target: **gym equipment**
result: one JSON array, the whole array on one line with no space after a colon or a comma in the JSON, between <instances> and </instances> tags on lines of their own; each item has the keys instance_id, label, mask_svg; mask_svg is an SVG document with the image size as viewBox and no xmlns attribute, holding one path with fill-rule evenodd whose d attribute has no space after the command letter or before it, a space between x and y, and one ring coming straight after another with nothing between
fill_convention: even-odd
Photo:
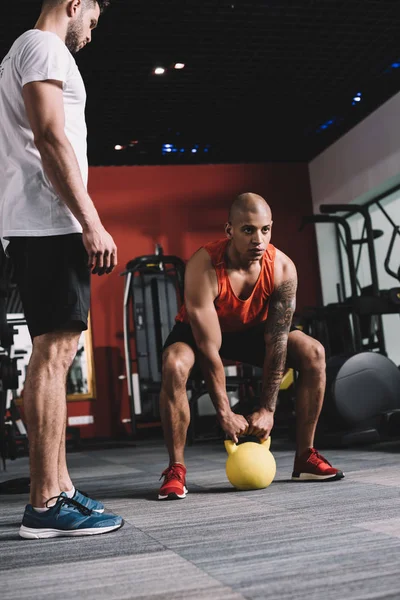
<instances>
[{"instance_id":1,"label":"gym equipment","mask_svg":"<svg viewBox=\"0 0 400 600\"><path fill-rule=\"evenodd\" d=\"M162 357L163 344L173 327L176 315L183 300L185 263L178 257L164 255L162 247L157 244L154 255L139 256L128 263L125 270L121 275L126 277L124 297L124 339L126 370L130 408L132 434L135 435L138 423L159 421L159 395L161 387ZM132 372L135 363L137 372ZM131 348L134 340L135 350Z\"/></svg>"},{"instance_id":2,"label":"gym equipment","mask_svg":"<svg viewBox=\"0 0 400 600\"><path fill-rule=\"evenodd\" d=\"M399 286L388 290L380 290L379 285L377 264L374 240L380 238L384 233L380 230L373 229L372 220L369 210L373 205L377 205L389 221L393 228L393 234L389 246L386 258L384 262L385 270L399 282L399 278L389 269L389 263L398 229L377 199L365 205L321 205L320 209L321 213L330 214L340 212L345 212L344 219L348 220L352 215L359 214L363 220L363 227L361 238L351 240L352 246L347 245L346 252L349 257L353 252L353 247L358 246L358 255L354 270L350 270L351 285L356 286L357 293L352 295L353 310L358 315L361 329L361 349L373 350L387 356L384 334L382 316L386 314L400 314L400 303L398 297L400 290ZM358 278L358 270L360 265L362 246L366 245L368 256L371 284L361 288ZM345 290L345 283L343 277L343 264L341 250L342 246L340 237L337 241L341 275L341 289Z\"/></svg>"},{"instance_id":3,"label":"gym equipment","mask_svg":"<svg viewBox=\"0 0 400 600\"><path fill-rule=\"evenodd\" d=\"M373 229L369 208L376 204L391 224L393 230L384 264L386 272L400 281L400 269L397 274L390 266L395 241L400 230L380 204L381 196L365 205L320 205L321 214L304 217L302 227L309 223L331 223L335 225L339 262L340 281L337 285L339 302L309 310L304 319L304 331L323 342L327 356L327 385L324 403L316 433L316 445L347 445L376 442L400 436L400 373L396 366L387 356L382 316L388 314L400 314L400 287L384 290L379 289L377 265L374 241L384 235L381 230ZM362 246L367 248L371 284L361 287L358 277ZM353 239L348 219L355 214L360 214L364 222L360 239ZM343 249L346 257L351 291L351 296L346 299L343 254ZM358 258L353 255L358 248ZM337 216L338 211L345 215Z\"/></svg>"},{"instance_id":4,"label":"gym equipment","mask_svg":"<svg viewBox=\"0 0 400 600\"><path fill-rule=\"evenodd\" d=\"M17 332L15 327L25 323L24 318L10 318L10 314L14 312L22 313L22 306L17 288L13 280L13 270L11 262L0 249L0 455L4 470L6 470L6 459L15 460L19 454L26 453L28 444L27 433L16 402L16 391L18 387L18 377L21 373L18 369L18 360L24 352L15 350L12 356L14 337ZM7 482L4 482L3 488L5 488Z\"/></svg>"},{"instance_id":5,"label":"gym equipment","mask_svg":"<svg viewBox=\"0 0 400 600\"><path fill-rule=\"evenodd\" d=\"M391 360L378 353L372 352L363 352L349 357L345 356L330 357L327 362L327 384L325 398L317 428L316 437L316 444L322 446L345 446L368 443L373 443L390 439L399 435L399 429L394 425L399 422L400 410L400 371Z\"/></svg>"},{"instance_id":6,"label":"gym equipment","mask_svg":"<svg viewBox=\"0 0 400 600\"><path fill-rule=\"evenodd\" d=\"M267 440L261 443L251 442L245 442L237 445L232 440L225 440L224 444L229 457L226 462L226 472L228 479L233 486L240 490L249 490L262 489L268 487L272 482L276 473L276 462L270 450L271 439L270 436Z\"/></svg>"},{"instance_id":7,"label":"gym equipment","mask_svg":"<svg viewBox=\"0 0 400 600\"><path fill-rule=\"evenodd\" d=\"M309 223L331 223L335 225L339 264L340 280L337 284L338 302L329 304L322 308L312 309L305 315L306 327L312 330L307 332L319 339L324 344L328 357L341 353L361 352L365 350L373 350L387 356L382 317L387 314L400 314L400 286L383 291L379 287L378 274L374 240L380 238L383 234L382 230L373 229L372 221L369 209L376 205L386 217L393 229L387 253L384 262L386 272L400 282L400 268L397 273L390 267L390 263L396 238L400 233L400 229L393 221L380 203L381 196L365 205L352 204L346 205L320 205L321 215L304 216L300 230ZM358 277L358 271L360 266L361 250L365 244L367 250L371 284L361 287ZM352 239L349 219L356 214L362 215L363 223L363 231L360 239ZM346 257L351 290L351 296L346 298L346 285L344 273L343 250ZM358 247L358 255L356 260L353 251ZM336 215L344 212L343 216Z\"/></svg>"}]
</instances>

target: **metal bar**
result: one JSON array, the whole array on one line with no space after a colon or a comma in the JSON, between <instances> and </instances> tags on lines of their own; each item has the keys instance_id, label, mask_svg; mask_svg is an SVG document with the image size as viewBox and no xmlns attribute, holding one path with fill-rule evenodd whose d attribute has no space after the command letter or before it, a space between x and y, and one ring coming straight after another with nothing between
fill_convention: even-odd
<instances>
[{"instance_id":1,"label":"metal bar","mask_svg":"<svg viewBox=\"0 0 400 600\"><path fill-rule=\"evenodd\" d=\"M303 217L303 225L310 223L335 223L342 226L345 234L346 246L349 250L347 253L349 264L350 279L352 300L352 308L351 312L352 316L354 339L354 349L356 352L360 352L362 348L362 342L359 317L354 308L355 303L358 296L357 290L354 257L352 249L352 242L350 226L345 218L328 214L321 215L314 215L311 217Z\"/></svg>"},{"instance_id":2,"label":"metal bar","mask_svg":"<svg viewBox=\"0 0 400 600\"><path fill-rule=\"evenodd\" d=\"M365 204L364 206L368 208L374 204L376 203L399 190L400 190L400 184L396 184L396 185L385 192L382 193L377 196L366 203Z\"/></svg>"},{"instance_id":3,"label":"metal bar","mask_svg":"<svg viewBox=\"0 0 400 600\"><path fill-rule=\"evenodd\" d=\"M381 205L379 201L376 202L377 205L385 216L392 226L392 227L397 228L397 226L391 218L389 214L387 212Z\"/></svg>"},{"instance_id":4,"label":"metal bar","mask_svg":"<svg viewBox=\"0 0 400 600\"><path fill-rule=\"evenodd\" d=\"M343 243L339 224L335 223L336 244L337 248L337 252L339 260L339 266L340 280L341 294L344 300L346 294L346 290L344 272L343 258L342 255L341 242Z\"/></svg>"},{"instance_id":5,"label":"metal bar","mask_svg":"<svg viewBox=\"0 0 400 600\"><path fill-rule=\"evenodd\" d=\"M132 435L135 436L136 432L136 415L134 401L134 397L132 381L132 358L130 344L130 335L129 324L131 285L132 275L131 273L127 273L124 295L123 310L123 322L124 344L125 355L126 373L130 410L132 431Z\"/></svg>"},{"instance_id":6,"label":"metal bar","mask_svg":"<svg viewBox=\"0 0 400 600\"><path fill-rule=\"evenodd\" d=\"M367 205L363 205L363 206L355 204L347 205L342 205L320 205L320 211L324 214L329 214L339 212L346 212L350 214L359 213L364 217L370 266L372 291L373 296L380 297L380 293L378 276L375 249L371 216ZM379 340L380 350L382 354L386 355L386 349L383 326L383 320L381 315L377 315L377 320L378 326L376 334Z\"/></svg>"}]
</instances>

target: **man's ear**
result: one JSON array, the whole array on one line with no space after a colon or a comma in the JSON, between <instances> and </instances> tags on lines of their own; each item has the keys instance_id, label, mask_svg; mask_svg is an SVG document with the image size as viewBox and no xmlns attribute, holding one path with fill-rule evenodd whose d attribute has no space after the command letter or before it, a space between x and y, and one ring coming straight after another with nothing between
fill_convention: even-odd
<instances>
[{"instance_id":1,"label":"man's ear","mask_svg":"<svg viewBox=\"0 0 400 600\"><path fill-rule=\"evenodd\" d=\"M84 0L69 0L67 4L67 13L69 17L74 17L82 8L82 1Z\"/></svg>"},{"instance_id":2,"label":"man's ear","mask_svg":"<svg viewBox=\"0 0 400 600\"><path fill-rule=\"evenodd\" d=\"M228 221L225 225L225 231L226 235L230 240L232 237L232 224L229 222Z\"/></svg>"}]
</instances>

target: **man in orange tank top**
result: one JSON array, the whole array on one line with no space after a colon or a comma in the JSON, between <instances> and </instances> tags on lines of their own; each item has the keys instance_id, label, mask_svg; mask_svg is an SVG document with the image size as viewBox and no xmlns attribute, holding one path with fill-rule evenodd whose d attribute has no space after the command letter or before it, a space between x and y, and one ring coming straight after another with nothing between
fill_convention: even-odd
<instances>
[{"instance_id":1,"label":"man in orange tank top","mask_svg":"<svg viewBox=\"0 0 400 600\"><path fill-rule=\"evenodd\" d=\"M188 262L185 278L185 305L178 314L176 324L164 345L162 388L160 398L160 409L165 439L171 463L163 473L164 481L159 492L159 499L180 499L186 496L186 470L184 462L184 449L191 415L185 387L195 362L200 365L221 426L227 436L237 443L240 435L255 435L262 441L269 436L274 424L274 415L279 391L286 365L295 368L299 375L296 387L296 452L292 477L294 481L313 480L339 480L345 475L333 466L313 448L316 425L322 406L325 388L325 358L323 346L317 341L291 326L295 306L297 275L295 265L286 255L271 244L272 214L269 206L262 197L250 192L239 196L233 203L226 228L226 239L208 244L195 253ZM260 407L247 418L232 411L226 389L223 359L247 363L264 368Z\"/></svg>"}]
</instances>

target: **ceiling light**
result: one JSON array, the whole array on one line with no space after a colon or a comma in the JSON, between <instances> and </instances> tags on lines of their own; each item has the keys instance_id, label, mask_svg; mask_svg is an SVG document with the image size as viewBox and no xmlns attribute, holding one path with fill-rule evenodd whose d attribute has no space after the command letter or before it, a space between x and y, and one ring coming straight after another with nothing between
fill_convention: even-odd
<instances>
[{"instance_id":1,"label":"ceiling light","mask_svg":"<svg viewBox=\"0 0 400 600\"><path fill-rule=\"evenodd\" d=\"M154 70L154 74L157 75L161 75L165 73L165 69L162 67L156 67Z\"/></svg>"},{"instance_id":2,"label":"ceiling light","mask_svg":"<svg viewBox=\"0 0 400 600\"><path fill-rule=\"evenodd\" d=\"M335 124L336 120L337 120L336 117L333 117L322 124L317 128L316 132L319 133L329 128L330 127Z\"/></svg>"},{"instance_id":3,"label":"ceiling light","mask_svg":"<svg viewBox=\"0 0 400 600\"><path fill-rule=\"evenodd\" d=\"M115 145L115 150L119 151L123 149L123 146L119 145Z\"/></svg>"},{"instance_id":4,"label":"ceiling light","mask_svg":"<svg viewBox=\"0 0 400 600\"><path fill-rule=\"evenodd\" d=\"M174 151L174 145L169 143L166 143L162 145L162 154L164 155L168 153L168 154Z\"/></svg>"},{"instance_id":5,"label":"ceiling light","mask_svg":"<svg viewBox=\"0 0 400 600\"><path fill-rule=\"evenodd\" d=\"M186 66L184 65L186 64L177 62L176 64L175 62L174 68L177 69L182 69Z\"/></svg>"}]
</instances>

